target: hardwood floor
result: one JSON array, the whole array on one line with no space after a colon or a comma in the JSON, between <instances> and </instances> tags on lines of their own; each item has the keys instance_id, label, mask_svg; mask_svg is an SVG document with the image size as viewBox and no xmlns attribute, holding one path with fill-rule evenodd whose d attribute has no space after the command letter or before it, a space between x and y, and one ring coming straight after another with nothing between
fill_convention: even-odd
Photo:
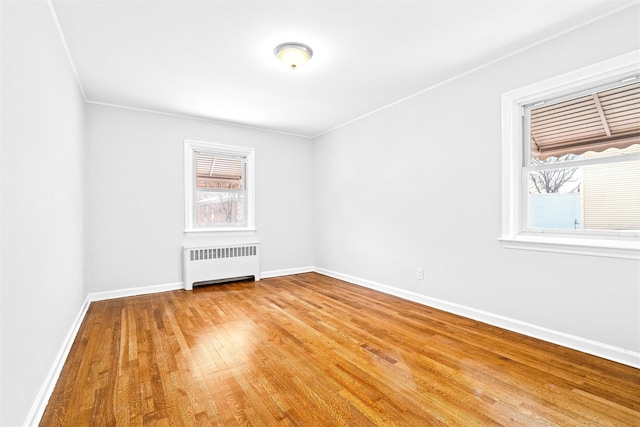
<instances>
[{"instance_id":1,"label":"hardwood floor","mask_svg":"<svg viewBox=\"0 0 640 427\"><path fill-rule=\"evenodd\" d=\"M291 425L310 426L423 426L442 425L482 426L487 425L640 426L640 370L578 352L313 273L262 280L196 288L193 292L175 291L92 303L40 424L44 426L114 426L143 425L176 426Z\"/></svg>"}]
</instances>

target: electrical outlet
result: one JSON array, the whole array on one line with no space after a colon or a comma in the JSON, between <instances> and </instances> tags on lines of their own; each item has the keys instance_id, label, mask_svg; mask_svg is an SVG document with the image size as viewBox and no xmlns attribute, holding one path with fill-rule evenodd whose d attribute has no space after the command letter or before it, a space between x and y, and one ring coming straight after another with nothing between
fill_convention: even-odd
<instances>
[{"instance_id":1,"label":"electrical outlet","mask_svg":"<svg viewBox=\"0 0 640 427\"><path fill-rule=\"evenodd\" d=\"M424 272L423 268L417 268L416 277L419 280L423 280L424 278Z\"/></svg>"}]
</instances>

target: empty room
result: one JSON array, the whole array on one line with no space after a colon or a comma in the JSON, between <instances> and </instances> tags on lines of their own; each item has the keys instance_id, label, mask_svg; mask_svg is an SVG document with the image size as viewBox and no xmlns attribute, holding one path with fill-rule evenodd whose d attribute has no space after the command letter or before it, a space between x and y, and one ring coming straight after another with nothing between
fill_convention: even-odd
<instances>
[{"instance_id":1,"label":"empty room","mask_svg":"<svg viewBox=\"0 0 640 427\"><path fill-rule=\"evenodd\" d=\"M585 0L263 1L167 0L0 0L0 426L640 426L640 1Z\"/></svg>"}]
</instances>

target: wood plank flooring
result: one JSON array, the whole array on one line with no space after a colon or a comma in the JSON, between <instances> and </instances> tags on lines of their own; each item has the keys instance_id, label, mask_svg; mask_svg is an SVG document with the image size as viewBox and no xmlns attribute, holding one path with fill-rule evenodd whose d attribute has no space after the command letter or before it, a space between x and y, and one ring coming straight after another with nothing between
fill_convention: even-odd
<instances>
[{"instance_id":1,"label":"wood plank flooring","mask_svg":"<svg viewBox=\"0 0 640 427\"><path fill-rule=\"evenodd\" d=\"M192 292L176 291L92 303L41 422L40 426L237 426L454 426L640 426L640 370L504 330L313 273L198 288Z\"/></svg>"}]
</instances>

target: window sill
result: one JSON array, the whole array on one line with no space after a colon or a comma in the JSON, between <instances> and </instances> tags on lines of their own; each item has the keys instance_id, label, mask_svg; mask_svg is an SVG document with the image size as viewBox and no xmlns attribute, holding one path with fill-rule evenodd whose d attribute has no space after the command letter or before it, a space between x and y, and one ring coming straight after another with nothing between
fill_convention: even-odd
<instances>
[{"instance_id":1,"label":"window sill","mask_svg":"<svg viewBox=\"0 0 640 427\"><path fill-rule=\"evenodd\" d=\"M616 240L572 238L552 236L539 237L539 236L520 235L516 237L503 237L498 239L504 248L511 249L531 250L538 251L594 256L628 259L640 259L640 241L636 240Z\"/></svg>"},{"instance_id":2,"label":"window sill","mask_svg":"<svg viewBox=\"0 0 640 427\"><path fill-rule=\"evenodd\" d=\"M184 231L185 235L188 237L200 237L223 236L241 236L254 235L258 231L254 228L246 228L227 228L205 229L188 229Z\"/></svg>"}]
</instances>

